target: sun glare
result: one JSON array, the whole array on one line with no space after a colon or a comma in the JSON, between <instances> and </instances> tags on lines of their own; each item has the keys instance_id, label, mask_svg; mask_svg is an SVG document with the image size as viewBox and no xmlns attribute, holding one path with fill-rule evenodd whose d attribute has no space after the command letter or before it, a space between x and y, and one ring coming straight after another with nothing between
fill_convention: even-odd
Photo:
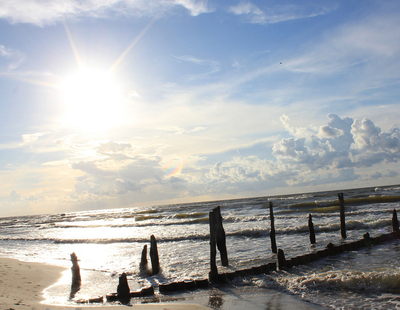
<instances>
[{"instance_id":1,"label":"sun glare","mask_svg":"<svg viewBox=\"0 0 400 310\"><path fill-rule=\"evenodd\" d=\"M112 78L110 74L104 71L88 69L83 69L64 80L63 87L64 96L66 107L66 111L65 120L68 125L79 128L88 132L102 132L116 126L122 122L123 113L122 112L122 99L119 87Z\"/></svg>"}]
</instances>

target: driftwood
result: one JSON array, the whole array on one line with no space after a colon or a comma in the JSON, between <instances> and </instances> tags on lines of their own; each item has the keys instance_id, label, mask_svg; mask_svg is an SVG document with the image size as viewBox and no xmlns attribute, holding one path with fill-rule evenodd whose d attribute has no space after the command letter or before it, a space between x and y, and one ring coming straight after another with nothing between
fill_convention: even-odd
<instances>
[{"instance_id":1,"label":"driftwood","mask_svg":"<svg viewBox=\"0 0 400 310\"><path fill-rule=\"evenodd\" d=\"M341 236L344 240L345 239L347 238L346 233L345 216L345 209L344 202L343 193L339 193L338 196L340 207L340 222Z\"/></svg>"},{"instance_id":2,"label":"driftwood","mask_svg":"<svg viewBox=\"0 0 400 310\"><path fill-rule=\"evenodd\" d=\"M309 214L308 224L309 232L310 243L313 244L315 244L316 243L315 232L312 220L312 216L313 215Z\"/></svg>"},{"instance_id":3,"label":"driftwood","mask_svg":"<svg viewBox=\"0 0 400 310\"><path fill-rule=\"evenodd\" d=\"M273 253L277 253L276 238L275 239L276 232L275 234L274 219L273 210L273 206L272 202L269 202L270 218L271 227L270 232L271 245L271 249Z\"/></svg>"},{"instance_id":4,"label":"driftwood","mask_svg":"<svg viewBox=\"0 0 400 310\"><path fill-rule=\"evenodd\" d=\"M156 239L155 239L154 235L151 235L151 236L150 257L152 266L152 275L158 274L160 269L158 252Z\"/></svg>"}]
</instances>

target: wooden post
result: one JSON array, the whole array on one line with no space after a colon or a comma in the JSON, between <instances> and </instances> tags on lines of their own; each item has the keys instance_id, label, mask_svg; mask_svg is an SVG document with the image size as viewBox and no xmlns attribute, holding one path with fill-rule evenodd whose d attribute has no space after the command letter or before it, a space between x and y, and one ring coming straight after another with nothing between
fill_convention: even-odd
<instances>
[{"instance_id":1,"label":"wooden post","mask_svg":"<svg viewBox=\"0 0 400 310\"><path fill-rule=\"evenodd\" d=\"M277 253L278 261L278 266L280 270L284 270L285 269L287 264L286 261L284 253L282 249L278 249L278 255Z\"/></svg>"},{"instance_id":2,"label":"wooden post","mask_svg":"<svg viewBox=\"0 0 400 310\"><path fill-rule=\"evenodd\" d=\"M218 272L216 262L216 227L215 220L214 211L210 211L212 212L209 212L210 235L210 264L209 281L212 282L217 283L218 281Z\"/></svg>"},{"instance_id":3,"label":"wooden post","mask_svg":"<svg viewBox=\"0 0 400 310\"><path fill-rule=\"evenodd\" d=\"M340 207L340 220L341 236L344 240L345 239L347 238L346 233L345 216L345 209L344 202L343 193L339 193L338 196Z\"/></svg>"},{"instance_id":4,"label":"wooden post","mask_svg":"<svg viewBox=\"0 0 400 310\"><path fill-rule=\"evenodd\" d=\"M142 271L147 269L148 262L147 257L147 245L144 245L141 256L141 260L139 268Z\"/></svg>"},{"instance_id":5,"label":"wooden post","mask_svg":"<svg viewBox=\"0 0 400 310\"><path fill-rule=\"evenodd\" d=\"M393 210L392 223L392 231L395 232L399 232L399 224L397 216L397 213L395 209Z\"/></svg>"},{"instance_id":6,"label":"wooden post","mask_svg":"<svg viewBox=\"0 0 400 310\"><path fill-rule=\"evenodd\" d=\"M152 270L152 275L159 273L159 267L160 269L159 262L159 258L158 254L157 243L155 238L154 235L151 235L150 257L151 258Z\"/></svg>"},{"instance_id":7,"label":"wooden post","mask_svg":"<svg viewBox=\"0 0 400 310\"><path fill-rule=\"evenodd\" d=\"M277 253L276 239L275 236L274 218L273 211L273 206L272 202L269 202L270 218L271 226L270 233L271 245L271 249L273 253Z\"/></svg>"},{"instance_id":8,"label":"wooden post","mask_svg":"<svg viewBox=\"0 0 400 310\"><path fill-rule=\"evenodd\" d=\"M125 299L130 298L130 289L128 284L127 277L126 273L122 273L120 277L119 278L119 283L117 289L117 295L119 299Z\"/></svg>"},{"instance_id":9,"label":"wooden post","mask_svg":"<svg viewBox=\"0 0 400 310\"><path fill-rule=\"evenodd\" d=\"M309 232L310 243L313 244L317 243L316 242L315 233L313 224L312 220L312 216L313 215L309 214L308 224Z\"/></svg>"},{"instance_id":10,"label":"wooden post","mask_svg":"<svg viewBox=\"0 0 400 310\"><path fill-rule=\"evenodd\" d=\"M70 253L71 261L73 265L71 268L72 274L72 283L80 283L81 281L80 268L78 264L78 260L77 255L73 252L71 255Z\"/></svg>"},{"instance_id":11,"label":"wooden post","mask_svg":"<svg viewBox=\"0 0 400 310\"><path fill-rule=\"evenodd\" d=\"M226 237L224 229L222 223L222 218L220 209L220 205L213 210L214 211L213 213L215 221L216 233L216 241L218 249L220 253L222 266L228 266L228 260L226 244Z\"/></svg>"}]
</instances>

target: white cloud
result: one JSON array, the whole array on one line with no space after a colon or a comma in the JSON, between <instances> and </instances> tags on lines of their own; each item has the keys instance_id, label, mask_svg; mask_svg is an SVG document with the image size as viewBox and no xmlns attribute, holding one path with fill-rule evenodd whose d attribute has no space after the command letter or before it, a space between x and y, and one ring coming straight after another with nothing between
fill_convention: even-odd
<instances>
[{"instance_id":1,"label":"white cloud","mask_svg":"<svg viewBox=\"0 0 400 310\"><path fill-rule=\"evenodd\" d=\"M89 0L85 1L73 0L66 0L62 1L52 0L15 0L11 1L0 1L0 17L8 20L12 23L29 23L41 26L54 23L70 17L81 17L86 16L100 18L108 17L116 14L128 16L151 16L158 15L176 6L180 6L185 8L194 16L213 11L209 8L206 0L156 0L152 1L142 0Z\"/></svg>"},{"instance_id":2,"label":"white cloud","mask_svg":"<svg viewBox=\"0 0 400 310\"><path fill-rule=\"evenodd\" d=\"M8 48L2 45L0 45L0 69L7 72L11 71L15 69L25 60L25 56L20 52L16 50Z\"/></svg>"},{"instance_id":3,"label":"white cloud","mask_svg":"<svg viewBox=\"0 0 400 310\"><path fill-rule=\"evenodd\" d=\"M194 64L199 66L203 66L210 67L210 70L207 72L190 76L191 79L197 78L201 78L209 76L209 75L220 71L220 64L218 61L207 59L202 59L191 56L185 55L183 56L171 56L174 58L181 61L188 63Z\"/></svg>"},{"instance_id":4,"label":"white cloud","mask_svg":"<svg viewBox=\"0 0 400 310\"><path fill-rule=\"evenodd\" d=\"M205 13L212 12L212 10L208 5L208 0L197 0L199 1L193 0L175 0L174 3L182 5L184 7L188 10L189 10L191 15L196 16L200 14Z\"/></svg>"},{"instance_id":5,"label":"white cloud","mask_svg":"<svg viewBox=\"0 0 400 310\"><path fill-rule=\"evenodd\" d=\"M15 202L20 200L21 198L21 194L16 192L16 190L14 190L10 193L9 198L9 199L11 202Z\"/></svg>"},{"instance_id":6,"label":"white cloud","mask_svg":"<svg viewBox=\"0 0 400 310\"><path fill-rule=\"evenodd\" d=\"M32 134L26 134L22 135L23 143L25 144L32 143L38 140L40 137L52 133L48 131L46 132L40 132Z\"/></svg>"},{"instance_id":7,"label":"white cloud","mask_svg":"<svg viewBox=\"0 0 400 310\"><path fill-rule=\"evenodd\" d=\"M291 128L288 116L280 117L291 137L282 139L274 144L272 148L273 160L261 159L257 156L237 157L225 162L220 162L211 167L206 176L211 180L220 182L219 189L223 188L222 183L229 184L229 188L238 190L238 184L260 182L274 187L281 186L301 186L316 185L356 180L360 177L356 172L362 172L362 168L375 166L386 163L397 162L400 158L400 145L399 128L384 132L371 121L367 119L360 121L345 117L343 119L333 114L328 114L329 124L320 127L325 131L324 135L313 135L314 128ZM368 176L374 180L380 179L384 176L378 170ZM389 169L385 177L398 177L398 172Z\"/></svg>"},{"instance_id":8,"label":"white cloud","mask_svg":"<svg viewBox=\"0 0 400 310\"><path fill-rule=\"evenodd\" d=\"M282 22L299 19L309 18L318 16L326 14L334 8L324 7L319 7L314 5L309 7L298 5L287 5L273 6L266 7L261 8L249 1L241 1L238 5L230 7L230 11L234 14L244 16L246 22L257 24L270 24Z\"/></svg>"}]
</instances>

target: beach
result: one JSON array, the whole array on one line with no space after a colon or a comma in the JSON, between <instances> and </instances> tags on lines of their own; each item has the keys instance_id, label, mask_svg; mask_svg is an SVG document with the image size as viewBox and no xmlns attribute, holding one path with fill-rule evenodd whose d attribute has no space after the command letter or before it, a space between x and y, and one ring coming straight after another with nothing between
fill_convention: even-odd
<instances>
[{"instance_id":1,"label":"beach","mask_svg":"<svg viewBox=\"0 0 400 310\"><path fill-rule=\"evenodd\" d=\"M225 232L229 266L222 266L219 252L216 261L219 274L231 274L241 270L248 270L277 262L277 255L271 251L269 202L273 203L277 246L284 251L287 260L306 255L313 257L325 249L329 243L344 247L363 238L367 232L371 238L391 233L393 208L399 210L400 186L343 190L346 209L346 240L341 237L337 192L323 192L196 203L133 208L99 210L0 218L0 254L2 290L0 309L49 309L59 307L103 307L116 305L109 302L87 305L79 302L116 292L120 275L126 272L131 292L150 286L155 287L155 295L144 298L132 298L129 305L136 307L158 307L165 310L190 304L213 309L302 309L321 306L342 309L355 309L377 307L394 310L400 306L398 290L400 275L399 259L400 243L398 239L356 249L350 246L347 251L288 269L243 273L237 273L227 284L192 290L179 289L167 294L160 294L158 288L171 283L201 281L208 278L210 266L209 212L220 205ZM153 275L141 272L139 267L143 246L151 247L150 235L156 236L161 271ZM83 283L77 291L71 290L71 253L77 253ZM312 214L317 244L310 245L308 224L309 214Z\"/></svg>"},{"instance_id":2,"label":"beach","mask_svg":"<svg viewBox=\"0 0 400 310\"><path fill-rule=\"evenodd\" d=\"M4 258L0 258L0 271L1 275L0 290L0 305L1 309L13 309L17 310L28 309L41 309L46 310L53 309L73 309L81 308L83 305L69 306L56 306L43 303L43 293L44 289L56 283L61 276L65 268L38 263L28 263L19 261L14 259ZM180 310L187 309L197 310L206 309L205 307L193 304L147 304L143 305L135 305L134 309L151 309L155 310L160 309ZM96 309L123 309L127 306L112 306L96 307Z\"/></svg>"},{"instance_id":3,"label":"beach","mask_svg":"<svg viewBox=\"0 0 400 310\"><path fill-rule=\"evenodd\" d=\"M84 305L79 304L68 306L63 306L49 305L44 303L43 292L46 288L56 283L60 278L66 268L39 263L29 263L7 258L0 258L0 271L1 275L0 286L0 309L7 309L23 310L32 309L42 310L59 309L78 309L85 307L99 309L126 309L126 305L117 305L113 306L104 304ZM270 290L260 289L250 290L242 288L226 287L200 291L189 294L179 294L174 297L169 295L165 300L169 299L175 301L163 302L134 304L130 306L138 310L145 309L158 310L174 310L229 309L270 309L325 309L325 308L302 301L295 297Z\"/></svg>"}]
</instances>

